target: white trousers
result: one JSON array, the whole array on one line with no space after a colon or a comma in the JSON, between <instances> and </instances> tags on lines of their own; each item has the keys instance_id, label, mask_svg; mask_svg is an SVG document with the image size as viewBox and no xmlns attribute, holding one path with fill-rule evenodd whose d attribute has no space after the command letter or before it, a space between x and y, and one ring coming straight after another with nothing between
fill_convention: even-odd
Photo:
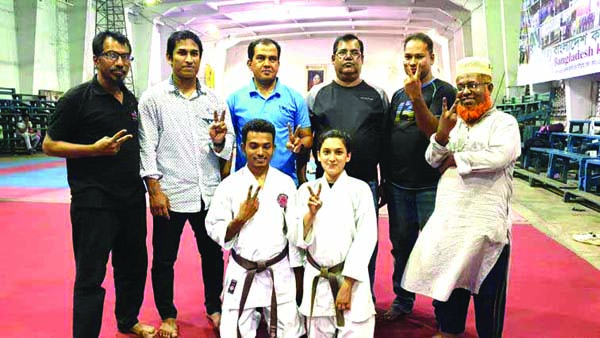
<instances>
[{"instance_id":1,"label":"white trousers","mask_svg":"<svg viewBox=\"0 0 600 338\"><path fill-rule=\"evenodd\" d=\"M243 311L238 324L238 310L227 310L223 309L222 314L220 328L220 334L221 338L237 338L237 328L239 323L241 336L244 338L255 338L257 329L259 325L261 314L254 308L248 308ZM305 333L304 326L301 320L295 301L291 301L284 304L279 304L277 308L278 321L277 326L277 338L297 338L301 336ZM270 323L270 307L264 307L263 312L268 327Z\"/></svg>"},{"instance_id":2,"label":"white trousers","mask_svg":"<svg viewBox=\"0 0 600 338\"><path fill-rule=\"evenodd\" d=\"M36 147L40 140L40 136L36 133L32 133L26 132L21 134L20 133L21 137L23 137L27 150L29 150ZM31 141L33 141L33 146L31 142Z\"/></svg>"},{"instance_id":3,"label":"white trousers","mask_svg":"<svg viewBox=\"0 0 600 338\"><path fill-rule=\"evenodd\" d=\"M335 316L327 317L313 317L311 318L307 317L307 325L310 326L308 338L330 338L334 337L336 329L339 330L337 337L340 338L368 338L374 336L375 318L374 315L362 322L351 322L346 319L344 327L337 327L335 320Z\"/></svg>"}]
</instances>

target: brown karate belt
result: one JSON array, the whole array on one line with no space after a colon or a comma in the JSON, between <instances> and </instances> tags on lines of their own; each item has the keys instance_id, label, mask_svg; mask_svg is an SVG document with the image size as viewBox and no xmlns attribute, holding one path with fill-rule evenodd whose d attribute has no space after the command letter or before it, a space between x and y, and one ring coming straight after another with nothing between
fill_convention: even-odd
<instances>
[{"instance_id":1,"label":"brown karate belt","mask_svg":"<svg viewBox=\"0 0 600 338\"><path fill-rule=\"evenodd\" d=\"M320 271L320 274L314 277L312 282L310 316L312 319L313 315L314 304L318 282L320 278L324 278L328 280L332 293L334 303L334 307L335 307L335 303L339 289L339 285L337 280L337 276L341 275L344 265L344 261L334 266L328 268L320 266L314 259L307 249L307 261L316 269ZM335 308L336 315L336 322L338 327L343 327L345 324L343 313L342 311Z\"/></svg>"},{"instance_id":2,"label":"brown karate belt","mask_svg":"<svg viewBox=\"0 0 600 338\"><path fill-rule=\"evenodd\" d=\"M238 338L241 338L241 333L239 329L239 320L243 311L255 275L264 271L268 271L272 282L271 303L271 313L270 318L269 337L277 337L277 304L273 271L271 266L281 261L288 256L288 249L289 245L287 242L285 248L276 256L266 261L262 261L256 262L248 260L240 256L233 250L231 251L231 255L236 263L247 271L244 283L238 311L238 317L237 334Z\"/></svg>"}]
</instances>

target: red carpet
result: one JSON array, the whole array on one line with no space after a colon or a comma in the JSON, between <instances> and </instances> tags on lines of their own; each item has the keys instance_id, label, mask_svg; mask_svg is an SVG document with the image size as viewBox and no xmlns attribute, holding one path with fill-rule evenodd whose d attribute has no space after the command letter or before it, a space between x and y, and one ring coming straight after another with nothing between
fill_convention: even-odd
<instances>
[{"instance_id":1,"label":"red carpet","mask_svg":"<svg viewBox=\"0 0 600 338\"><path fill-rule=\"evenodd\" d=\"M0 279L0 337L70 337L72 286L74 274L68 204L0 202L0 221L2 232L0 239ZM515 225L505 330L505 337L600 337L600 271L544 235L528 225ZM203 305L200 265L191 231L188 226L184 234L179 258L176 268L176 303L180 309L181 337L215 337L206 320ZM377 324L376 337L428 337L435 332L435 322L430 300L419 296L413 314L400 322ZM376 292L379 308L387 308L392 300L390 247L387 238L387 218L380 220L380 247ZM107 292L101 337L124 337L117 334L113 311L115 303L111 272L104 281ZM140 319L158 326L159 318L154 307L150 279L148 278L145 298ZM471 311L465 337L475 337L474 316Z\"/></svg>"}]
</instances>

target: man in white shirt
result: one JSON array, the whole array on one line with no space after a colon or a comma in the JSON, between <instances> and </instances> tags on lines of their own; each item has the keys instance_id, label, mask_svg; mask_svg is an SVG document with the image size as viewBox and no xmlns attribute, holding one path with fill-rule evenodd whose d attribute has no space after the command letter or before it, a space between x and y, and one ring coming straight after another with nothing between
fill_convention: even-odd
<instances>
[{"instance_id":1,"label":"man in white shirt","mask_svg":"<svg viewBox=\"0 0 600 338\"><path fill-rule=\"evenodd\" d=\"M287 204L294 205L296 190L294 181L287 175L270 165L274 150L275 126L266 120L256 119L246 123L242 129L242 149L247 159L246 166L227 177L216 190L211 207L206 218L207 233L226 250L231 250L231 258L227 266L222 318L220 330L221 338L254 337L261 317L256 310L262 308L269 330L269 337L299 338L304 332L295 301L296 286L292 267L301 266L301 260L294 242L288 243L294 232L287 227L293 225L286 217Z\"/></svg>"},{"instance_id":2,"label":"man in white shirt","mask_svg":"<svg viewBox=\"0 0 600 338\"><path fill-rule=\"evenodd\" d=\"M425 159L443 173L438 186L435 209L419 237L408 261L401 285L407 290L434 298L435 313L439 331L435 337L455 337L464 332L468 306L472 294L474 298L477 330L479 337L501 337L503 328L511 234L510 208L513 189L512 182L514 166L521 150L519 128L515 118L492 107L491 93L493 89L491 67L488 59L471 57L458 61L456 78L457 102L449 111L445 106L436 133L431 136Z\"/></svg>"},{"instance_id":3,"label":"man in white shirt","mask_svg":"<svg viewBox=\"0 0 600 338\"><path fill-rule=\"evenodd\" d=\"M350 137L344 132L334 129L322 133L319 139L319 147L318 158L324 171L324 176L314 181L303 184L299 189L297 202L294 211L298 246L307 250L307 260L304 278L304 293L300 310L307 318L309 337L374 337L375 311L370 287L368 266L371 254L377 241L377 219L371 191L369 185L363 181L347 175L344 168L351 157Z\"/></svg>"},{"instance_id":4,"label":"man in white shirt","mask_svg":"<svg viewBox=\"0 0 600 338\"><path fill-rule=\"evenodd\" d=\"M220 324L221 300L224 264L221 249L206 233L205 219L214 191L220 182L219 159L228 160L231 155L234 138L230 117L227 113L227 107L207 86L201 86L197 78L203 49L200 39L191 31L176 31L168 38L166 58L173 69L170 78L143 93L139 106L140 118L141 173L147 185L153 221L153 247L152 282L156 306L163 322L159 330L159 337L178 337L177 310L173 301L174 266L184 225L188 220L194 232L197 244L202 260L202 271L206 311L214 327L218 328Z\"/></svg>"},{"instance_id":5,"label":"man in white shirt","mask_svg":"<svg viewBox=\"0 0 600 338\"><path fill-rule=\"evenodd\" d=\"M37 146L40 141L40 137L39 133L34 130L28 114L24 113L22 116L22 120L17 123L17 134L21 136L24 140L28 153L34 154Z\"/></svg>"}]
</instances>

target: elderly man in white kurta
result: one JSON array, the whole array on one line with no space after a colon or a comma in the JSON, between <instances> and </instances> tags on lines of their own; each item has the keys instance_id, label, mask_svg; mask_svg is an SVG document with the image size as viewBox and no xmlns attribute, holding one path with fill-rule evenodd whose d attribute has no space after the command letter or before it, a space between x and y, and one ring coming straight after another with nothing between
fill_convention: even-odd
<instances>
[{"instance_id":1,"label":"elderly man in white kurta","mask_svg":"<svg viewBox=\"0 0 600 338\"><path fill-rule=\"evenodd\" d=\"M296 191L294 182L290 177L273 167L268 165L273 154L275 129L271 123L264 120L251 120L242 129L242 148L247 159L247 165L224 180L216 190L206 221L207 233L226 250L232 250L225 277L223 304L220 332L221 338L255 337L260 318L255 309L262 308L269 330L269 337L298 338L304 333L295 301L296 286L292 267L301 265L300 257L294 244L288 242L288 237L293 237L287 227L286 214L287 203L294 203Z\"/></svg>"},{"instance_id":2,"label":"elderly man in white kurta","mask_svg":"<svg viewBox=\"0 0 600 338\"><path fill-rule=\"evenodd\" d=\"M436 134L432 135L426 155L427 162L444 172L439 182L435 210L420 236L410 257L403 277L402 286L408 290L434 298L435 313L439 328L438 337L454 337L464 331L469 301L472 293L474 297L477 329L479 337L501 337L503 327L511 230L510 207L513 190L512 184L514 165L520 153L520 137L517 121L511 116L495 109L492 104L490 94L493 88L491 68L488 59L470 57L457 62L457 103L449 111L445 109Z\"/></svg>"},{"instance_id":3,"label":"elderly man in white kurta","mask_svg":"<svg viewBox=\"0 0 600 338\"><path fill-rule=\"evenodd\" d=\"M306 183L301 186L298 193L297 205L293 213L296 217L298 246L307 250L304 279L304 291L300 311L307 319L309 337L373 337L375 320L375 314L370 285L368 267L370 256L374 249L377 239L377 220L371 190L365 182L348 176L344 170L344 166L350 159L350 140L347 134L336 130L330 130L320 136L318 157L324 169L324 176L315 181Z\"/></svg>"}]
</instances>

